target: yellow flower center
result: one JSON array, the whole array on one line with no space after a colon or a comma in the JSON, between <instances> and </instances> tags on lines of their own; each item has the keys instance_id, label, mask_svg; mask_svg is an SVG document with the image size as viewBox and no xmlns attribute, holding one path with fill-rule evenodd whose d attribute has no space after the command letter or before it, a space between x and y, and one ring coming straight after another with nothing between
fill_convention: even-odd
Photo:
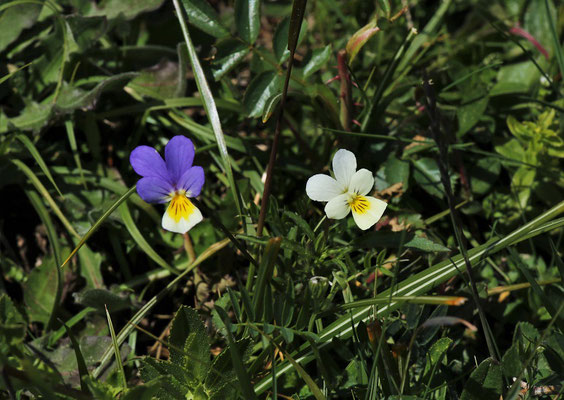
<instances>
[{"instance_id":1,"label":"yellow flower center","mask_svg":"<svg viewBox=\"0 0 564 400\"><path fill-rule=\"evenodd\" d=\"M370 204L367 198L365 197L360 195L354 194L349 200L349 204L353 212L360 214L363 214L367 212L369 208Z\"/></svg>"},{"instance_id":2,"label":"yellow flower center","mask_svg":"<svg viewBox=\"0 0 564 400\"><path fill-rule=\"evenodd\" d=\"M171 218L177 223L182 219L187 219L191 215L195 208L195 207L186 196L184 191L178 191L172 194L172 199L167 211Z\"/></svg>"}]
</instances>

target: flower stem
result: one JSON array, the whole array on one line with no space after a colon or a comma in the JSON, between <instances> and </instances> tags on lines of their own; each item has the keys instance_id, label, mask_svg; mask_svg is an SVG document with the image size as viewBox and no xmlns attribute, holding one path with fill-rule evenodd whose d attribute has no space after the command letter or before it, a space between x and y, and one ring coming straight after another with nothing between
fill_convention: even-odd
<instances>
[{"instance_id":1,"label":"flower stem","mask_svg":"<svg viewBox=\"0 0 564 400\"><path fill-rule=\"evenodd\" d=\"M191 265L194 261L195 261L196 257L195 251L193 247L193 245L188 232L187 232L183 234L184 238L184 247L188 257L188 259Z\"/></svg>"}]
</instances>

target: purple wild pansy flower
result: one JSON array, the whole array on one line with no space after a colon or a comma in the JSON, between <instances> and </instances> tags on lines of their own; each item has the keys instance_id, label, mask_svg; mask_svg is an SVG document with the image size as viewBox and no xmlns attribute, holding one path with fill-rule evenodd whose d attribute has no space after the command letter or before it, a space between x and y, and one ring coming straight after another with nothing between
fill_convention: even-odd
<instances>
[{"instance_id":1,"label":"purple wild pansy flower","mask_svg":"<svg viewBox=\"0 0 564 400\"><path fill-rule=\"evenodd\" d=\"M202 220L202 215L198 208L193 205L189 198L197 197L200 193L204 182L204 172L202 167L192 165L195 152L193 142L184 136L179 135L172 138L165 147L165 161L154 148L147 146L139 146L132 151L130 157L130 162L136 173L142 176L137 185L137 192L142 199L149 203L165 203L170 202L162 218L162 227L167 230L178 233L185 233Z\"/></svg>"}]
</instances>

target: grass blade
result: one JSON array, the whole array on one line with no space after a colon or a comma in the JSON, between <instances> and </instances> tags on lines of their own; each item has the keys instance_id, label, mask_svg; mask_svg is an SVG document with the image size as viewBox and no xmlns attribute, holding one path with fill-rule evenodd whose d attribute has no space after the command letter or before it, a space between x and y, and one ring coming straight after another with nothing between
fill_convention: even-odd
<instances>
[{"instance_id":1,"label":"grass blade","mask_svg":"<svg viewBox=\"0 0 564 400\"><path fill-rule=\"evenodd\" d=\"M66 129L70 147L72 152L75 163L78 169L83 182L84 187L87 188L86 183L84 179L84 175L80 158L77 146L76 138L75 136L73 123L70 119L65 122L65 127Z\"/></svg>"},{"instance_id":2,"label":"grass blade","mask_svg":"<svg viewBox=\"0 0 564 400\"><path fill-rule=\"evenodd\" d=\"M26 175L33 185L37 190L45 199L48 203L55 214L68 231L75 237L80 238L80 235L76 231L68 220L64 215L54 200L45 187L31 169L21 161L17 159L14 159L10 161Z\"/></svg>"},{"instance_id":3,"label":"grass blade","mask_svg":"<svg viewBox=\"0 0 564 400\"><path fill-rule=\"evenodd\" d=\"M61 197L64 197L62 193L57 185L46 164L35 146L28 137L22 134L17 134L19 135L14 136L26 147L41 169L44 174L53 185L56 190Z\"/></svg>"},{"instance_id":4,"label":"grass blade","mask_svg":"<svg viewBox=\"0 0 564 400\"><path fill-rule=\"evenodd\" d=\"M135 192L136 187L134 185L114 203L99 219L95 222L87 233L81 238L79 242L66 259L60 266L61 270L68 262L78 251L86 242L99 228L106 219L125 201Z\"/></svg>"},{"instance_id":5,"label":"grass blade","mask_svg":"<svg viewBox=\"0 0 564 400\"><path fill-rule=\"evenodd\" d=\"M222 158L223 164L237 209L238 213L241 217L244 226L243 213L243 208L238 189L235 183L225 139L214 98L206 79L205 74L201 66L189 33L186 21L178 0L173 0L177 15L185 40L189 59L191 64L198 90L203 100L204 108L207 114L212 127L220 154Z\"/></svg>"},{"instance_id":6,"label":"grass blade","mask_svg":"<svg viewBox=\"0 0 564 400\"><path fill-rule=\"evenodd\" d=\"M116 339L115 333L112 322L107 306L105 304L105 310L112 341L116 359L117 366L122 379L122 390L127 390L127 382L125 374L123 367L119 345Z\"/></svg>"},{"instance_id":7,"label":"grass blade","mask_svg":"<svg viewBox=\"0 0 564 400\"><path fill-rule=\"evenodd\" d=\"M62 321L60 321L62 324L71 341L72 346L76 357L79 375L80 381L81 390L86 393L88 393L88 388L85 382L85 378L89 376L87 368L86 363L83 356L78 342L75 336L72 332L70 328Z\"/></svg>"}]
</instances>

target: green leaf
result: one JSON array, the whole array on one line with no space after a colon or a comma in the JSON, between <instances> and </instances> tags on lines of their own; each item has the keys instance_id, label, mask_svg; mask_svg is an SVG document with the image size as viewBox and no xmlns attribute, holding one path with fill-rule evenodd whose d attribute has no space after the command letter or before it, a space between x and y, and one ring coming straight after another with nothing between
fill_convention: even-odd
<instances>
[{"instance_id":1,"label":"green leaf","mask_svg":"<svg viewBox=\"0 0 564 400\"><path fill-rule=\"evenodd\" d=\"M174 364L169 361L156 360L151 357L143 357L141 360L141 365L140 374L141 378L144 382L149 383L153 381L164 377L166 384L158 393L158 399L169 400L169 399L178 400L186 400L186 394L190 390L187 384L187 378L182 368L178 365Z\"/></svg>"},{"instance_id":2,"label":"green leaf","mask_svg":"<svg viewBox=\"0 0 564 400\"><path fill-rule=\"evenodd\" d=\"M499 69L497 76L497 82L491 90L490 92L490 96L494 96L515 93L527 93L531 91L533 87L537 84L540 77L540 73L535 65L530 61L526 61L520 63L504 66Z\"/></svg>"},{"instance_id":3,"label":"green leaf","mask_svg":"<svg viewBox=\"0 0 564 400\"><path fill-rule=\"evenodd\" d=\"M498 400L502 394L503 383L501 367L498 362L488 358L480 363L480 365L473 371L465 385L460 398L462 400Z\"/></svg>"},{"instance_id":4,"label":"green leaf","mask_svg":"<svg viewBox=\"0 0 564 400\"><path fill-rule=\"evenodd\" d=\"M215 80L219 80L228 72L242 61L250 51L250 49L248 45L236 39L229 38L221 41L216 46L217 51L212 62L212 73Z\"/></svg>"},{"instance_id":5,"label":"green leaf","mask_svg":"<svg viewBox=\"0 0 564 400\"><path fill-rule=\"evenodd\" d=\"M41 104L34 102L30 102L17 117L7 119L6 125L0 125L0 134L12 130L18 130L38 132L48 123L53 111L53 106L51 103L47 104Z\"/></svg>"},{"instance_id":6,"label":"green leaf","mask_svg":"<svg viewBox=\"0 0 564 400\"><path fill-rule=\"evenodd\" d=\"M24 286L24 303L26 304L30 320L48 325L55 312L56 306L58 287L58 267L52 257L44 257L42 264L33 268Z\"/></svg>"},{"instance_id":7,"label":"green leaf","mask_svg":"<svg viewBox=\"0 0 564 400\"><path fill-rule=\"evenodd\" d=\"M92 307L100 311L104 311L104 307L106 306L114 312L132 308L132 305L129 297L117 294L105 289L87 289L74 295L75 302L84 306Z\"/></svg>"},{"instance_id":8,"label":"green leaf","mask_svg":"<svg viewBox=\"0 0 564 400\"><path fill-rule=\"evenodd\" d=\"M458 128L457 136L460 137L469 131L481 118L486 110L489 100L488 96L480 96L480 98L474 99L467 103L463 104L457 108Z\"/></svg>"},{"instance_id":9,"label":"green leaf","mask_svg":"<svg viewBox=\"0 0 564 400\"><path fill-rule=\"evenodd\" d=\"M15 4L9 7L0 14L0 52L1 52L19 37L22 31L33 26L35 23L43 7L41 4L26 3L22 4ZM3 2L3 6L10 4L7 2Z\"/></svg>"},{"instance_id":10,"label":"green leaf","mask_svg":"<svg viewBox=\"0 0 564 400\"><path fill-rule=\"evenodd\" d=\"M377 20L372 20L362 28L355 32L352 36L348 41L346 45L346 51L349 59L349 63L352 63L358 53L368 40L374 36L380 29L377 25Z\"/></svg>"},{"instance_id":11,"label":"green leaf","mask_svg":"<svg viewBox=\"0 0 564 400\"><path fill-rule=\"evenodd\" d=\"M490 191L492 187L497 180L501 171L501 164L497 158L493 157L484 157L479 159L469 167L469 174L471 177L471 184L472 192L479 195L483 195Z\"/></svg>"},{"instance_id":12,"label":"green leaf","mask_svg":"<svg viewBox=\"0 0 564 400\"><path fill-rule=\"evenodd\" d=\"M201 30L215 37L220 38L229 35L228 30L220 23L219 18L215 10L210 6L206 0L181 0L184 8L188 16L188 22Z\"/></svg>"},{"instance_id":13,"label":"green leaf","mask_svg":"<svg viewBox=\"0 0 564 400\"><path fill-rule=\"evenodd\" d=\"M106 18L101 16L86 17L81 15L73 15L65 17L65 20L72 33L75 42L77 46L77 51L82 53L93 47L101 36L105 34L108 28L108 23Z\"/></svg>"},{"instance_id":14,"label":"green leaf","mask_svg":"<svg viewBox=\"0 0 564 400\"><path fill-rule=\"evenodd\" d=\"M163 4L164 0L145 0L141 1L137 0L103 0L99 2L80 1L76 2L79 6L80 14L86 16L104 16L109 20L121 17L130 20L142 13L152 11L158 8Z\"/></svg>"},{"instance_id":15,"label":"green leaf","mask_svg":"<svg viewBox=\"0 0 564 400\"><path fill-rule=\"evenodd\" d=\"M290 57L290 53L288 41L289 32L291 20L290 18L286 18L281 21L276 30L273 39L273 48L276 58L280 64L286 61ZM297 44L299 45L303 40L307 31L307 23L303 21L299 37Z\"/></svg>"},{"instance_id":16,"label":"green leaf","mask_svg":"<svg viewBox=\"0 0 564 400\"><path fill-rule=\"evenodd\" d=\"M253 45L258 37L260 30L260 0L235 0L235 23L240 37L249 44Z\"/></svg>"},{"instance_id":17,"label":"green leaf","mask_svg":"<svg viewBox=\"0 0 564 400\"><path fill-rule=\"evenodd\" d=\"M441 181L441 176L438 165L434 159L428 158L421 158L413 162L415 169L412 175L421 188L431 195L442 199L444 195L443 187Z\"/></svg>"},{"instance_id":18,"label":"green leaf","mask_svg":"<svg viewBox=\"0 0 564 400\"><path fill-rule=\"evenodd\" d=\"M120 88L128 81L139 75L133 72L129 72L127 73L122 73L105 79L96 85L93 89L86 91L80 88L70 85L64 82L60 94L55 105L55 110L61 113L69 113L77 109L93 109L98 99L103 92L117 87Z\"/></svg>"},{"instance_id":19,"label":"green leaf","mask_svg":"<svg viewBox=\"0 0 564 400\"><path fill-rule=\"evenodd\" d=\"M72 346L75 353L77 365L79 373L81 389L85 393L87 390L87 385L85 379L89 376L86 364L78 342L75 336L71 330L67 325L63 323L63 325L71 341Z\"/></svg>"},{"instance_id":20,"label":"green leaf","mask_svg":"<svg viewBox=\"0 0 564 400\"><path fill-rule=\"evenodd\" d=\"M506 377L511 378L519 376L521 372L522 364L520 358L517 344L513 344L506 352L503 357L501 361L502 367L503 372Z\"/></svg>"},{"instance_id":21,"label":"green leaf","mask_svg":"<svg viewBox=\"0 0 564 400\"><path fill-rule=\"evenodd\" d=\"M129 389L120 397L120 400L151 400L155 398L163 399L161 397L156 397L156 394L160 392L164 388L169 389L168 380L166 376L162 376L150 381L144 385L140 385Z\"/></svg>"},{"instance_id":22,"label":"green leaf","mask_svg":"<svg viewBox=\"0 0 564 400\"><path fill-rule=\"evenodd\" d=\"M524 161L526 154L525 150L522 146L517 139L513 138L502 144L495 146L495 151L501 155L509 159L519 161Z\"/></svg>"},{"instance_id":23,"label":"green leaf","mask_svg":"<svg viewBox=\"0 0 564 400\"><path fill-rule=\"evenodd\" d=\"M80 275L85 279L87 288L101 288L104 286L103 279L101 272L102 254L93 252L87 245L83 244L82 247L82 251L78 254L78 258L80 265ZM80 243L77 238L74 242L79 247Z\"/></svg>"},{"instance_id":24,"label":"green leaf","mask_svg":"<svg viewBox=\"0 0 564 400\"><path fill-rule=\"evenodd\" d=\"M108 310L107 306L105 306L105 310L109 329L114 349L114 353L116 360L118 372L121 378L121 389L126 391L127 387L127 381L122 362L120 347L117 341L113 325L110 314Z\"/></svg>"},{"instance_id":25,"label":"green leaf","mask_svg":"<svg viewBox=\"0 0 564 400\"><path fill-rule=\"evenodd\" d=\"M258 270L258 274L256 282L254 286L253 301L253 305L254 315L257 320L262 320L264 309L265 301L271 302L272 299L265 299L266 290L266 286L270 285L274 269L274 265L280 249L282 241L282 239L278 237L269 239L260 264Z\"/></svg>"},{"instance_id":26,"label":"green leaf","mask_svg":"<svg viewBox=\"0 0 564 400\"><path fill-rule=\"evenodd\" d=\"M516 191L521 208L524 209L528 202L531 192L532 186L534 182L536 174L536 170L527 166L520 166L513 176L511 184L513 189Z\"/></svg>"},{"instance_id":27,"label":"green leaf","mask_svg":"<svg viewBox=\"0 0 564 400\"><path fill-rule=\"evenodd\" d=\"M0 356L7 356L12 355L11 348L20 344L23 343L26 329L26 321L17 309L10 298L4 293L0 295Z\"/></svg>"},{"instance_id":28,"label":"green leaf","mask_svg":"<svg viewBox=\"0 0 564 400\"><path fill-rule=\"evenodd\" d=\"M203 324L197 312L192 308L185 306L181 306L177 312L173 320L169 341L171 345L170 351L172 362L182 367L187 374L199 382L203 382L208 374L211 363L209 348L209 337L206 332ZM182 353L175 349L182 349Z\"/></svg>"},{"instance_id":29,"label":"green leaf","mask_svg":"<svg viewBox=\"0 0 564 400\"><path fill-rule=\"evenodd\" d=\"M453 342L453 340L447 337L444 337L437 340L430 348L427 353L427 362L425 365L424 375L430 374L433 370L437 369L439 363L443 361L447 351Z\"/></svg>"},{"instance_id":30,"label":"green leaf","mask_svg":"<svg viewBox=\"0 0 564 400\"><path fill-rule=\"evenodd\" d=\"M280 93L282 89L283 77L274 71L265 71L253 79L249 85L244 96L243 103L248 113L248 117L258 117L262 115L268 103L268 100L275 95Z\"/></svg>"},{"instance_id":31,"label":"green leaf","mask_svg":"<svg viewBox=\"0 0 564 400\"><path fill-rule=\"evenodd\" d=\"M323 48L313 50L313 51L309 59L303 69L303 74L304 78L309 77L323 67L329 60L331 56L332 52L332 45L328 45Z\"/></svg>"}]
</instances>

